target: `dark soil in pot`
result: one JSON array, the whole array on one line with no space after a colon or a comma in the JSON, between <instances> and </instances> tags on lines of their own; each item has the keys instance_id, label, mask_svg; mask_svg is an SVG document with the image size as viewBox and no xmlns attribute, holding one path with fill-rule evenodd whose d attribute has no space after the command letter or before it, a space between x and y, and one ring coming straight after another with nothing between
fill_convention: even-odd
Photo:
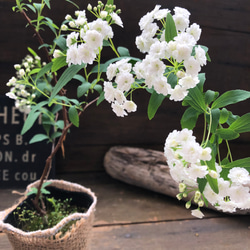
<instances>
[{"instance_id":1,"label":"dark soil in pot","mask_svg":"<svg viewBox=\"0 0 250 250\"><path fill-rule=\"evenodd\" d=\"M25 201L24 201L14 210L5 218L4 222L9 224L24 231L33 231L46 229L54 226L64 217L75 212L83 213L86 212L93 202L93 198L89 194L80 192L74 192L61 189L51 186L49 186L45 189L51 193L43 195L45 202L47 213L46 217L42 217L38 216L34 208L32 201L35 197L35 194L29 195ZM74 225L74 220L72 222L66 225L62 230L64 234L73 223ZM60 211L55 211L54 206L55 206L57 210L60 209ZM30 211L27 214L26 211ZM21 214L22 217L20 217L20 212Z\"/></svg>"}]
</instances>

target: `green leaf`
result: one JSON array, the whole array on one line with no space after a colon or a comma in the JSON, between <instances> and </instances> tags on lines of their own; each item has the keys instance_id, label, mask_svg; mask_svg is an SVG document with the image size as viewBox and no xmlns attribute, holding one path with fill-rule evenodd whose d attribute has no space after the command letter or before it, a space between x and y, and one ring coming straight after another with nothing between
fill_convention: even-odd
<instances>
[{"instance_id":1,"label":"green leaf","mask_svg":"<svg viewBox=\"0 0 250 250\"><path fill-rule=\"evenodd\" d=\"M216 134L222 138L222 139L227 140L232 140L238 138L240 136L239 133L238 133L233 130L229 128L221 128L216 130Z\"/></svg>"},{"instance_id":2,"label":"green leaf","mask_svg":"<svg viewBox=\"0 0 250 250\"><path fill-rule=\"evenodd\" d=\"M57 32L56 29L59 29L53 22L50 18L46 17L45 16L45 20L47 20L41 23L44 24L48 26L54 34L56 36L57 36Z\"/></svg>"},{"instance_id":3,"label":"green leaf","mask_svg":"<svg viewBox=\"0 0 250 250\"><path fill-rule=\"evenodd\" d=\"M205 100L200 89L199 90L199 86L193 87L195 88L190 89L188 94L184 99L184 103L187 103L196 110L201 113L207 112L206 111L207 106L206 108Z\"/></svg>"},{"instance_id":4,"label":"green leaf","mask_svg":"<svg viewBox=\"0 0 250 250\"><path fill-rule=\"evenodd\" d=\"M219 123L220 115L220 110L218 109L212 109L211 112L212 117L211 132L214 133L218 127Z\"/></svg>"},{"instance_id":5,"label":"green leaf","mask_svg":"<svg viewBox=\"0 0 250 250\"><path fill-rule=\"evenodd\" d=\"M75 79L81 82L82 83L86 82L86 79L81 75L77 74L72 78Z\"/></svg>"},{"instance_id":6,"label":"green leaf","mask_svg":"<svg viewBox=\"0 0 250 250\"><path fill-rule=\"evenodd\" d=\"M228 125L230 125L238 119L240 117L238 115L234 115L230 110L229 112L229 116L227 122Z\"/></svg>"},{"instance_id":7,"label":"green leaf","mask_svg":"<svg viewBox=\"0 0 250 250\"><path fill-rule=\"evenodd\" d=\"M36 135L32 137L33 138L29 141L29 145L30 144L38 142L42 142L41 141L49 139L47 135L43 134L36 134Z\"/></svg>"},{"instance_id":8,"label":"green leaf","mask_svg":"<svg viewBox=\"0 0 250 250\"><path fill-rule=\"evenodd\" d=\"M66 69L61 76L58 81L54 88L50 98L49 101L51 102L61 89L80 71L83 67L83 65L72 65Z\"/></svg>"},{"instance_id":9,"label":"green leaf","mask_svg":"<svg viewBox=\"0 0 250 250\"><path fill-rule=\"evenodd\" d=\"M238 133L250 132L250 113L248 113L244 115L235 120L230 126L229 128L233 130Z\"/></svg>"},{"instance_id":10,"label":"green leaf","mask_svg":"<svg viewBox=\"0 0 250 250\"><path fill-rule=\"evenodd\" d=\"M129 50L127 48L123 47L118 47L118 49L117 49L119 54L121 55L119 56L130 56Z\"/></svg>"},{"instance_id":11,"label":"green leaf","mask_svg":"<svg viewBox=\"0 0 250 250\"><path fill-rule=\"evenodd\" d=\"M75 6L78 10L79 8L79 6L77 4L70 0L65 0Z\"/></svg>"},{"instance_id":12,"label":"green leaf","mask_svg":"<svg viewBox=\"0 0 250 250\"><path fill-rule=\"evenodd\" d=\"M52 72L56 72L57 71L61 68L67 65L66 60L66 56L60 56L62 57L54 58L52 62L53 62L53 64L51 70Z\"/></svg>"},{"instance_id":13,"label":"green leaf","mask_svg":"<svg viewBox=\"0 0 250 250\"><path fill-rule=\"evenodd\" d=\"M207 183L207 179L205 178L197 178L198 187L201 193L203 193L204 190Z\"/></svg>"},{"instance_id":14,"label":"green leaf","mask_svg":"<svg viewBox=\"0 0 250 250\"><path fill-rule=\"evenodd\" d=\"M78 98L82 97L85 93L88 93L86 92L90 89L91 85L89 82L86 82L82 83L79 87L78 85L77 92L77 96Z\"/></svg>"},{"instance_id":15,"label":"green leaf","mask_svg":"<svg viewBox=\"0 0 250 250\"><path fill-rule=\"evenodd\" d=\"M228 176L229 172L232 168L238 167L245 168L249 173L250 175L250 157L246 157L248 158L245 158L233 161L233 162L228 163L223 166L222 167L222 171L220 172L220 176L225 180L229 180Z\"/></svg>"},{"instance_id":16,"label":"green leaf","mask_svg":"<svg viewBox=\"0 0 250 250\"><path fill-rule=\"evenodd\" d=\"M50 63L46 64L40 71L37 75L36 77L36 81L44 75L49 71L50 71L53 64L52 63L51 61Z\"/></svg>"},{"instance_id":17,"label":"green leaf","mask_svg":"<svg viewBox=\"0 0 250 250\"><path fill-rule=\"evenodd\" d=\"M241 90L230 90L232 91L228 91L223 94L214 101L211 108L213 109L220 108L224 107L228 105L237 103L245 100L249 98L250 98L250 93L249 91Z\"/></svg>"},{"instance_id":18,"label":"green leaf","mask_svg":"<svg viewBox=\"0 0 250 250\"><path fill-rule=\"evenodd\" d=\"M248 158L244 158L242 159L236 160L227 164L224 167L223 165L223 170L224 168L231 169L235 167L239 167L244 168L248 170L250 173L250 157L246 157Z\"/></svg>"},{"instance_id":19,"label":"green leaf","mask_svg":"<svg viewBox=\"0 0 250 250\"><path fill-rule=\"evenodd\" d=\"M67 49L66 41L65 37L63 37L62 35L54 39L54 43L62 50L60 51L63 51Z\"/></svg>"},{"instance_id":20,"label":"green leaf","mask_svg":"<svg viewBox=\"0 0 250 250\"><path fill-rule=\"evenodd\" d=\"M151 96L149 102L147 111L149 120L153 119L158 109L162 103L166 96L165 96L161 94L159 94L155 91L154 91Z\"/></svg>"},{"instance_id":21,"label":"green leaf","mask_svg":"<svg viewBox=\"0 0 250 250\"><path fill-rule=\"evenodd\" d=\"M50 2L50 0L44 0L45 3L49 9L51 9Z\"/></svg>"},{"instance_id":22,"label":"green leaf","mask_svg":"<svg viewBox=\"0 0 250 250\"><path fill-rule=\"evenodd\" d=\"M50 191L47 190L43 188L41 190L42 195L43 194L50 194Z\"/></svg>"},{"instance_id":23,"label":"green leaf","mask_svg":"<svg viewBox=\"0 0 250 250\"><path fill-rule=\"evenodd\" d=\"M200 114L200 112L199 112L193 108L191 107L190 107L186 109L181 119L181 123L182 129L186 128L192 130L195 126L198 118Z\"/></svg>"},{"instance_id":24,"label":"green leaf","mask_svg":"<svg viewBox=\"0 0 250 250\"><path fill-rule=\"evenodd\" d=\"M29 192L25 195L27 196L34 194L37 194L38 189L34 187L32 187L31 189L30 187L30 192Z\"/></svg>"},{"instance_id":25,"label":"green leaf","mask_svg":"<svg viewBox=\"0 0 250 250\"><path fill-rule=\"evenodd\" d=\"M206 78L205 73L199 73L198 76L199 82L197 86L200 90L202 92L203 92L203 88Z\"/></svg>"},{"instance_id":26,"label":"green leaf","mask_svg":"<svg viewBox=\"0 0 250 250\"><path fill-rule=\"evenodd\" d=\"M51 111L54 115L55 114L59 112L62 108L62 106L58 104L59 105L54 105Z\"/></svg>"},{"instance_id":27,"label":"green leaf","mask_svg":"<svg viewBox=\"0 0 250 250\"><path fill-rule=\"evenodd\" d=\"M60 132L56 132L52 134L51 137L52 140L61 136L63 134Z\"/></svg>"},{"instance_id":28,"label":"green leaf","mask_svg":"<svg viewBox=\"0 0 250 250\"><path fill-rule=\"evenodd\" d=\"M70 107L68 111L69 119L73 124L74 126L79 127L79 119L78 112L75 106L71 106L73 107Z\"/></svg>"},{"instance_id":29,"label":"green leaf","mask_svg":"<svg viewBox=\"0 0 250 250\"><path fill-rule=\"evenodd\" d=\"M33 125L39 116L40 114L40 112L30 112L26 120L25 121L25 122L21 131L21 135L25 134Z\"/></svg>"},{"instance_id":30,"label":"green leaf","mask_svg":"<svg viewBox=\"0 0 250 250\"><path fill-rule=\"evenodd\" d=\"M213 178L208 174L207 173L206 178L212 190L217 194L219 193L218 183L217 179Z\"/></svg>"},{"instance_id":31,"label":"green leaf","mask_svg":"<svg viewBox=\"0 0 250 250\"><path fill-rule=\"evenodd\" d=\"M114 5L114 0L107 0L107 5Z\"/></svg>"},{"instance_id":32,"label":"green leaf","mask_svg":"<svg viewBox=\"0 0 250 250\"><path fill-rule=\"evenodd\" d=\"M104 94L104 90L100 95L97 101L96 105L99 106L101 102L103 102L105 99Z\"/></svg>"},{"instance_id":33,"label":"green leaf","mask_svg":"<svg viewBox=\"0 0 250 250\"><path fill-rule=\"evenodd\" d=\"M229 117L230 112L225 108L223 108L220 112L220 118L219 123L222 124L226 123Z\"/></svg>"},{"instance_id":34,"label":"green leaf","mask_svg":"<svg viewBox=\"0 0 250 250\"><path fill-rule=\"evenodd\" d=\"M37 53L31 48L29 47L27 48L29 52L34 56L32 57L36 57L37 55Z\"/></svg>"},{"instance_id":35,"label":"green leaf","mask_svg":"<svg viewBox=\"0 0 250 250\"><path fill-rule=\"evenodd\" d=\"M211 90L207 90L205 94L205 103L208 105L218 97L219 93Z\"/></svg>"},{"instance_id":36,"label":"green leaf","mask_svg":"<svg viewBox=\"0 0 250 250\"><path fill-rule=\"evenodd\" d=\"M26 4L26 6L30 9L35 13L36 13L36 10L34 6L29 4Z\"/></svg>"},{"instance_id":37,"label":"green leaf","mask_svg":"<svg viewBox=\"0 0 250 250\"><path fill-rule=\"evenodd\" d=\"M101 94L103 89L102 85L97 84L94 86L94 90L95 90L100 94Z\"/></svg>"},{"instance_id":38,"label":"green leaf","mask_svg":"<svg viewBox=\"0 0 250 250\"><path fill-rule=\"evenodd\" d=\"M41 108L49 103L47 102L49 101L43 101L39 103L35 106L32 106L32 108L25 121L21 132L22 135L26 133L33 125L39 116L41 112Z\"/></svg>"},{"instance_id":39,"label":"green leaf","mask_svg":"<svg viewBox=\"0 0 250 250\"><path fill-rule=\"evenodd\" d=\"M62 120L60 120L56 122L55 126L60 129L62 130L64 127L64 121Z\"/></svg>"},{"instance_id":40,"label":"green leaf","mask_svg":"<svg viewBox=\"0 0 250 250\"><path fill-rule=\"evenodd\" d=\"M37 3L33 3L33 5L36 9L39 13L42 7L42 4Z\"/></svg>"},{"instance_id":41,"label":"green leaf","mask_svg":"<svg viewBox=\"0 0 250 250\"><path fill-rule=\"evenodd\" d=\"M51 124L52 126L54 121L52 121L50 117L47 113L44 113L42 116L42 125L47 135L48 134L49 134L51 126ZM53 114L49 114L52 115L53 118Z\"/></svg>"},{"instance_id":42,"label":"green leaf","mask_svg":"<svg viewBox=\"0 0 250 250\"><path fill-rule=\"evenodd\" d=\"M169 13L168 13L166 18L165 31L165 40L166 42L170 42L172 40L177 36L177 32L176 28L175 23L171 14Z\"/></svg>"}]
</instances>

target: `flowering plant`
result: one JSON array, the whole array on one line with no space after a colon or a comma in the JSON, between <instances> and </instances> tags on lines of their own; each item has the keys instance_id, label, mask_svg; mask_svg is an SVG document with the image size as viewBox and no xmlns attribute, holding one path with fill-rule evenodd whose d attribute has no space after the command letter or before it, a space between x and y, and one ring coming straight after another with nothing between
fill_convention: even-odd
<instances>
[{"instance_id":1,"label":"flowering plant","mask_svg":"<svg viewBox=\"0 0 250 250\"><path fill-rule=\"evenodd\" d=\"M26 57L21 65L15 65L17 72L17 77L13 77L6 85L13 87L7 95L16 100L16 105L21 111L29 113L21 133L27 132L41 114L45 133L36 135L31 139L31 143L43 140L57 142L46 162L44 172L41 178L40 187L48 175L52 158L59 148L63 148L63 143L70 127L79 125L79 116L93 103L100 104L105 98L111 105L112 109L118 117L123 117L136 111L137 107L132 98L133 92L139 89L144 89L151 94L148 106L148 114L149 120L153 118L165 98L180 102L187 107L181 119L182 130L170 133L166 140L164 151L169 165L172 178L179 183L180 192L176 198L181 199L193 193L192 198L185 204L188 209L192 200L199 205L197 209L192 211L193 216L204 217L199 208L210 203L217 208L227 212L234 212L237 208L244 209L250 209L249 183L250 157L234 161L229 146L229 141L238 138L242 132L250 132L250 113L240 116L235 115L225 107L250 98L250 92L243 90L232 90L220 95L217 91L204 90L205 74L200 72L202 67L210 60L207 47L197 44L202 33L199 24L190 24L189 11L179 7L174 7L174 14L158 5L139 20L139 25L142 32L135 40L138 49L145 54L144 60L130 56L129 50L123 47L116 48L113 43L113 24L123 27L122 21L119 16L120 10L116 10L113 0L108 0L106 5L99 1L96 7L89 5L87 9L96 17L95 21L87 21L86 11L76 11L76 18L68 14L60 27L54 24L52 20L42 15L42 11L46 6L50 8L50 0L41 0L41 3L25 3L21 0L16 0L17 6L13 9L22 13L34 31L40 43L40 49L45 51L47 63L42 63L36 52L29 48L31 56ZM204 117L204 132L202 142L198 143L192 133L200 116ZM48 26L56 36L52 45L45 44L39 32L44 26ZM77 99L67 98L65 87L73 78L79 82L77 90ZM114 51L115 57L104 63L100 61L102 50L108 46ZM228 152L224 158L220 154L220 147L224 142L227 146ZM26 13L28 8L38 15L35 20L30 20ZM34 203L38 205L39 191ZM62 112L62 120L59 119L58 112Z\"/></svg>"}]
</instances>

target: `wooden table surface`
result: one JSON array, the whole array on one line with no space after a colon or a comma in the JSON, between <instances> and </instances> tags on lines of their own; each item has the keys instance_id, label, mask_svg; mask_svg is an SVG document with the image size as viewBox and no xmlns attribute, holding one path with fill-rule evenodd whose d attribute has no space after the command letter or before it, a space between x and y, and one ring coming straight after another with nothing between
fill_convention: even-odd
<instances>
[{"instance_id":1,"label":"wooden table surface","mask_svg":"<svg viewBox=\"0 0 250 250\"><path fill-rule=\"evenodd\" d=\"M91 174L76 174L61 176L57 177L67 180L79 183L91 188L96 194L98 199L95 222L93 230L93 237L91 247L92 250L113 250L117 249L128 250L163 250L168 249L173 250L189 249L193 250L214 249L219 250L223 249L232 250L230 249L245 250L250 249L250 216L232 216L209 210L204 209L205 218L201 219L190 216L190 210L186 210L183 203L176 200L176 199L123 183L113 179L104 173L93 173ZM0 189L0 211L11 205L17 197L17 195L11 194L11 189ZM0 250L6 250L12 249L5 234L0 233Z\"/></svg>"}]
</instances>

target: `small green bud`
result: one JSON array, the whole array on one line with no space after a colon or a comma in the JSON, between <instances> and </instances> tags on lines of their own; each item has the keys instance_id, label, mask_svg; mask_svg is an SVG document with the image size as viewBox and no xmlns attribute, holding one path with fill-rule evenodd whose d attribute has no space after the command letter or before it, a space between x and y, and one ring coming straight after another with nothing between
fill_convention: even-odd
<instances>
[{"instance_id":1,"label":"small green bud","mask_svg":"<svg viewBox=\"0 0 250 250\"><path fill-rule=\"evenodd\" d=\"M187 210L188 209L191 207L191 201L187 201L189 202L186 202L185 206Z\"/></svg>"},{"instance_id":2,"label":"small green bud","mask_svg":"<svg viewBox=\"0 0 250 250\"><path fill-rule=\"evenodd\" d=\"M179 200L181 200L183 196L180 192L179 194L176 195L176 198Z\"/></svg>"},{"instance_id":3,"label":"small green bud","mask_svg":"<svg viewBox=\"0 0 250 250\"><path fill-rule=\"evenodd\" d=\"M61 30L63 31L67 31L68 30L68 26L64 24L61 26Z\"/></svg>"},{"instance_id":4,"label":"small green bud","mask_svg":"<svg viewBox=\"0 0 250 250\"><path fill-rule=\"evenodd\" d=\"M90 4L88 4L87 9L89 11L93 10L92 9L92 5Z\"/></svg>"},{"instance_id":5,"label":"small green bud","mask_svg":"<svg viewBox=\"0 0 250 250\"><path fill-rule=\"evenodd\" d=\"M186 189L186 185L183 183L179 183L179 192L183 193Z\"/></svg>"},{"instance_id":6,"label":"small green bud","mask_svg":"<svg viewBox=\"0 0 250 250\"><path fill-rule=\"evenodd\" d=\"M21 69L21 65L19 64L15 64L14 67L16 70L20 70Z\"/></svg>"},{"instance_id":7,"label":"small green bud","mask_svg":"<svg viewBox=\"0 0 250 250\"><path fill-rule=\"evenodd\" d=\"M200 190L199 192L198 189L195 193L195 198L199 199L201 196Z\"/></svg>"},{"instance_id":8,"label":"small green bud","mask_svg":"<svg viewBox=\"0 0 250 250\"><path fill-rule=\"evenodd\" d=\"M204 205L204 201L202 200L201 199L198 203L199 208L200 207L203 207Z\"/></svg>"}]
</instances>

